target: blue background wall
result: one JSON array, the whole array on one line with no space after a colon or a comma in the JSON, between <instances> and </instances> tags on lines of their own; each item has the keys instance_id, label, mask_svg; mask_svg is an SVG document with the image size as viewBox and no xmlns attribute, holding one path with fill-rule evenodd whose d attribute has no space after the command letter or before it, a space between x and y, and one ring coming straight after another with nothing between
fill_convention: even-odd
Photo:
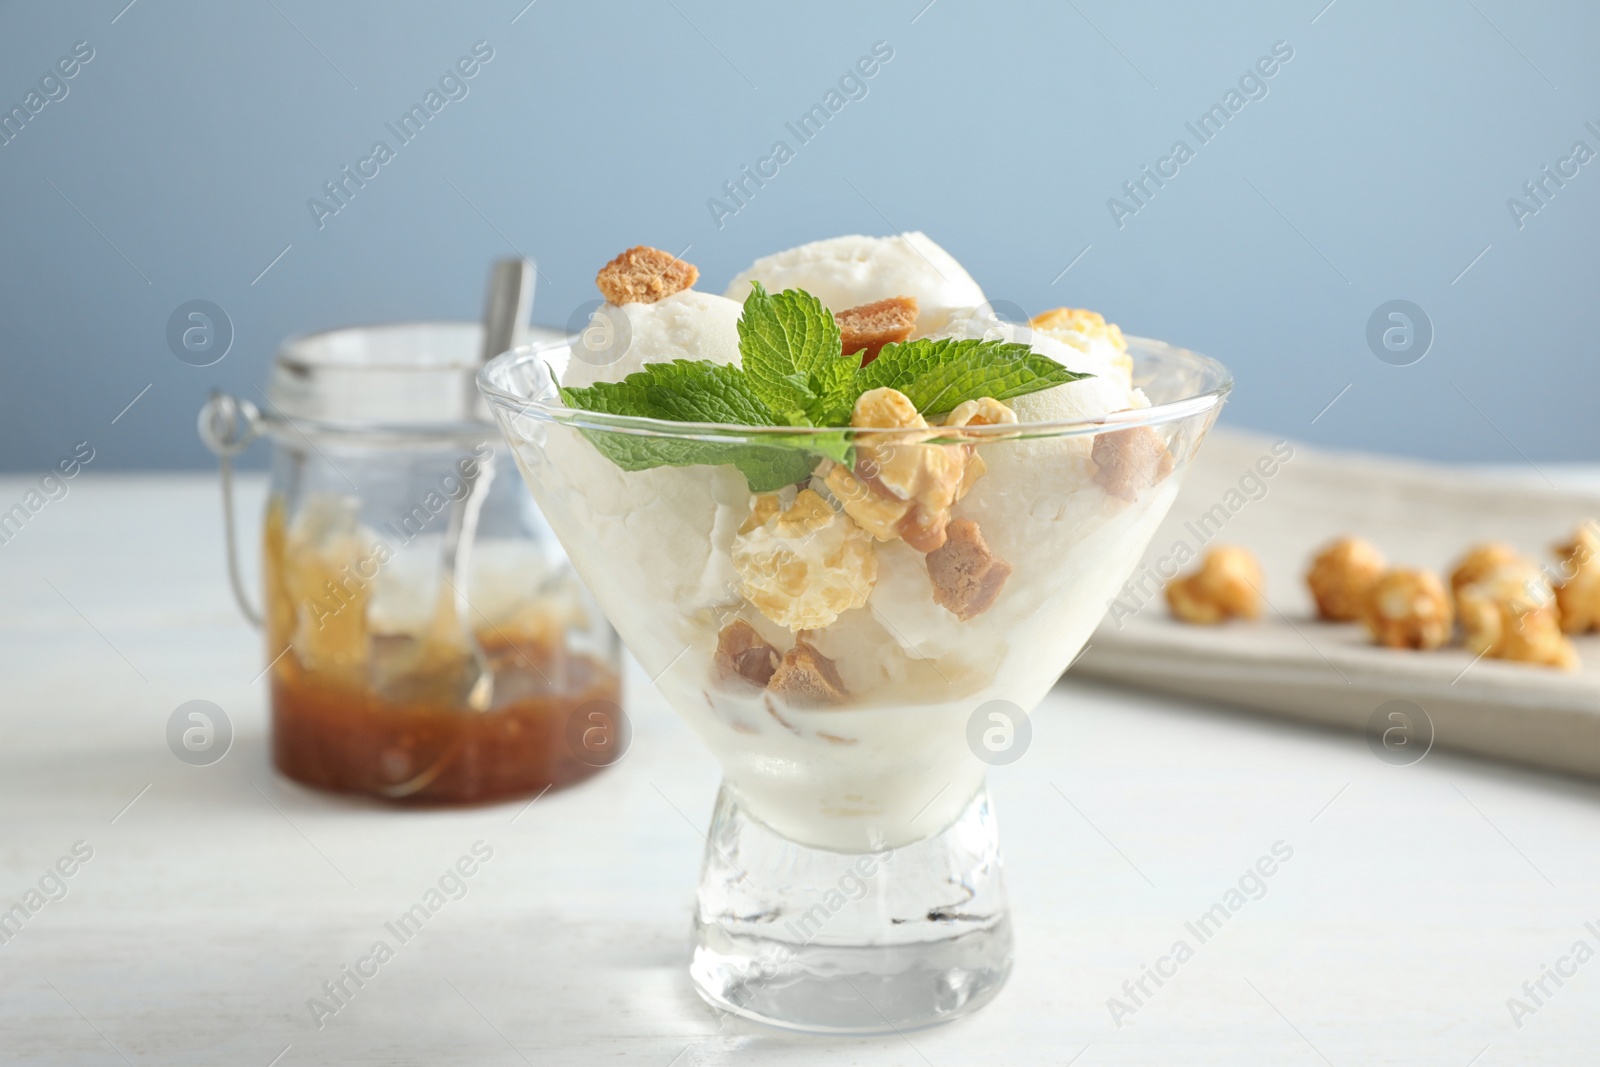
<instances>
[{"instance_id":1,"label":"blue background wall","mask_svg":"<svg viewBox=\"0 0 1600 1067\"><path fill-rule=\"evenodd\" d=\"M1324 443L1451 459L1596 459L1595 240L1600 213L1600 160L1584 166L1519 228L1506 202L1580 140L1600 151L1599 13L1592 3L1517 4L1516 0L1243 0L1226 4L940 0L749 5L706 0L401 2L102 0L0 6L0 105L9 110L80 40L95 56L0 154L0 468L40 470L91 439L98 469L208 466L193 420L210 386L248 393L283 335L354 321L477 316L488 259L519 249L538 258L543 276L535 318L558 324L589 298L597 265L633 242L683 249L715 289L758 254L827 235L922 228L961 259L992 295L1034 310L1065 303L1100 309L1129 329L1218 355L1238 373L1230 422ZM379 138L480 40L494 58L321 229L306 203ZM227 357L211 367L186 366L167 349L167 318L192 298L223 306L237 334ZM1436 333L1427 358L1403 368L1380 361L1366 343L1371 312L1395 297L1421 305ZM894 56L809 144L785 130L880 40ZM1205 146L1186 129L1280 40L1294 55ZM1182 138L1196 155L1120 229L1106 202ZM706 202L783 138L796 157L720 228Z\"/></svg>"}]
</instances>

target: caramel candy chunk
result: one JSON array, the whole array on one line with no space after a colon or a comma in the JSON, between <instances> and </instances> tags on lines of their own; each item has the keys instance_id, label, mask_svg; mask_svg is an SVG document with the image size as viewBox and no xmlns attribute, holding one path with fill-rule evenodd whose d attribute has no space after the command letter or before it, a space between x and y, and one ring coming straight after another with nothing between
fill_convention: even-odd
<instances>
[{"instance_id":1,"label":"caramel candy chunk","mask_svg":"<svg viewBox=\"0 0 1600 1067\"><path fill-rule=\"evenodd\" d=\"M822 655L801 636L794 648L784 655L768 684L768 690L781 696L790 704L797 706L823 705L840 703L847 697L848 693L833 661Z\"/></svg>"},{"instance_id":2,"label":"caramel candy chunk","mask_svg":"<svg viewBox=\"0 0 1600 1067\"><path fill-rule=\"evenodd\" d=\"M1323 549L1315 558L1306 578L1307 584L1316 602L1319 615L1324 620L1346 622L1359 620L1371 586L1386 568L1386 561L1377 548L1361 538L1341 537Z\"/></svg>"},{"instance_id":3,"label":"caramel candy chunk","mask_svg":"<svg viewBox=\"0 0 1600 1067\"><path fill-rule=\"evenodd\" d=\"M1386 647L1430 650L1442 646L1452 634L1454 615L1451 600L1441 580L1432 572L1409 569L1390 569L1371 586L1363 613L1363 620L1375 643Z\"/></svg>"},{"instance_id":4,"label":"caramel candy chunk","mask_svg":"<svg viewBox=\"0 0 1600 1067\"><path fill-rule=\"evenodd\" d=\"M1198 570L1189 576L1176 578L1167 584L1165 591L1171 613L1181 621L1203 625L1215 624L1232 617L1255 618L1260 615L1262 598L1260 590L1264 582L1259 563L1248 550L1235 546L1218 546L1207 554Z\"/></svg>"},{"instance_id":5,"label":"caramel candy chunk","mask_svg":"<svg viewBox=\"0 0 1600 1067\"><path fill-rule=\"evenodd\" d=\"M1145 489L1153 486L1169 475L1174 468L1174 460L1161 437L1149 427L1132 427L1127 429L1107 432L1095 436L1091 456L1097 466L1095 480L1109 494L1131 502Z\"/></svg>"},{"instance_id":6,"label":"caramel candy chunk","mask_svg":"<svg viewBox=\"0 0 1600 1067\"><path fill-rule=\"evenodd\" d=\"M926 556L927 569L933 584L935 601L965 622L988 610L996 600L1012 570L1011 565L993 554L984 540L976 523L968 519L955 519L948 525L946 543Z\"/></svg>"},{"instance_id":7,"label":"caramel candy chunk","mask_svg":"<svg viewBox=\"0 0 1600 1067\"><path fill-rule=\"evenodd\" d=\"M914 328L918 312L918 302L914 297L896 296L836 313L834 317L841 334L843 355L862 354L860 363L864 366L874 361L885 344L902 342L909 339Z\"/></svg>"},{"instance_id":8,"label":"caramel candy chunk","mask_svg":"<svg viewBox=\"0 0 1600 1067\"><path fill-rule=\"evenodd\" d=\"M602 268L597 275L596 283L606 300L615 306L633 303L653 303L693 286L698 277L698 269L666 252L646 246L637 246L622 253Z\"/></svg>"},{"instance_id":9,"label":"caramel candy chunk","mask_svg":"<svg viewBox=\"0 0 1600 1067\"><path fill-rule=\"evenodd\" d=\"M718 680L724 684L742 681L757 689L765 688L778 667L781 658L775 646L766 641L750 624L743 620L736 620L719 631L714 663Z\"/></svg>"}]
</instances>

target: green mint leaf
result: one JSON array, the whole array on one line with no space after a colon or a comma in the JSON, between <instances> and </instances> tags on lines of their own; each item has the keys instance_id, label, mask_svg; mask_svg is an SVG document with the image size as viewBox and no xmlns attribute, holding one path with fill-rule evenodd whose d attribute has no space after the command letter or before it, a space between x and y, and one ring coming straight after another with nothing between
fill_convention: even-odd
<instances>
[{"instance_id":1,"label":"green mint leaf","mask_svg":"<svg viewBox=\"0 0 1600 1067\"><path fill-rule=\"evenodd\" d=\"M1001 401L1091 376L1071 371L1050 358L1032 351L1027 344L973 339L922 339L884 345L877 359L854 375L857 394L886 385L905 393L923 416L944 415L964 401L990 397Z\"/></svg>"},{"instance_id":2,"label":"green mint leaf","mask_svg":"<svg viewBox=\"0 0 1600 1067\"><path fill-rule=\"evenodd\" d=\"M685 422L704 422L759 426L786 426L751 387L748 378L737 367L681 360L649 365L619 382L560 389L563 401L570 407L611 414ZM770 443L753 444L637 435L614 430L584 429L583 434L601 453L624 470L635 471L662 466L733 465L744 474L752 492L771 492L809 477L821 454L845 462L850 444L842 440L805 441L786 435L775 435Z\"/></svg>"},{"instance_id":3,"label":"green mint leaf","mask_svg":"<svg viewBox=\"0 0 1600 1067\"><path fill-rule=\"evenodd\" d=\"M856 361L842 358L840 334L831 312L816 298L801 290L787 290L771 296L758 281L744 303L738 326L742 364L752 389L790 425L828 425L841 397L847 393L856 369Z\"/></svg>"}]
</instances>

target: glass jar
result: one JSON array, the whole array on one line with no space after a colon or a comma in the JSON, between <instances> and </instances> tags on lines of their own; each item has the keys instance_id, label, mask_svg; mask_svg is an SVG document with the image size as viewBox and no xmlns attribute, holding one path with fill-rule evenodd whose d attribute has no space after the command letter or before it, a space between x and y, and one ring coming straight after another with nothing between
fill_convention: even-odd
<instances>
[{"instance_id":1,"label":"glass jar","mask_svg":"<svg viewBox=\"0 0 1600 1067\"><path fill-rule=\"evenodd\" d=\"M274 363L262 406L217 393L201 413L200 434L221 460L230 577L242 611L264 628L271 691L273 759L280 773L310 786L407 802L462 803L525 796L584 778L621 756L628 730L620 704L620 644L530 498L473 385L482 328L477 324L440 322L337 329L286 341ZM262 610L254 609L238 575L231 494L231 460L259 432L273 442L271 483L262 539Z\"/></svg>"}]
</instances>

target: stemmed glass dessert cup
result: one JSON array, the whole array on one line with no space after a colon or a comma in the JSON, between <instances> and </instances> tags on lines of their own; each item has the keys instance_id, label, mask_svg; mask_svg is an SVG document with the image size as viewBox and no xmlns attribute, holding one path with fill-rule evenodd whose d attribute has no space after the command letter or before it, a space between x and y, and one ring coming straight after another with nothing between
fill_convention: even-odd
<instances>
[{"instance_id":1,"label":"stemmed glass dessert cup","mask_svg":"<svg viewBox=\"0 0 1600 1067\"><path fill-rule=\"evenodd\" d=\"M1134 382L1151 404L1089 422L1019 423L908 430L779 428L672 422L566 408L556 385L570 351L567 343L519 348L490 361L478 378L526 481L573 563L643 669L721 762L724 778L710 826L694 921L691 977L700 995L718 1009L790 1029L837 1034L901 1031L958 1017L992 999L1010 973L1013 945L987 770L1024 754L1033 710L1078 652L1141 557L1232 384L1215 360L1156 341L1128 338ZM947 547L927 554L898 539L877 540L849 517L846 468L820 458L809 484L755 495L743 474L759 458L840 440L862 461L916 463L923 450L956 450L972 480L951 511ZM689 463L710 449L743 461L624 470L608 456L651 453Z\"/></svg>"}]
</instances>

